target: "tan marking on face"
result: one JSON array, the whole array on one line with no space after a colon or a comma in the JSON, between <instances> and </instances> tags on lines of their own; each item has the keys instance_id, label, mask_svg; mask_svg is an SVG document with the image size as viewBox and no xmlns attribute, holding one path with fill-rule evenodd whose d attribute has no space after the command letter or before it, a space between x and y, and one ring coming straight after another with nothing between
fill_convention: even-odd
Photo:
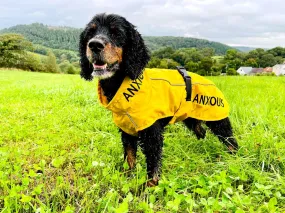
<instances>
[{"instance_id":1,"label":"tan marking on face","mask_svg":"<svg viewBox=\"0 0 285 213\"><path fill-rule=\"evenodd\" d=\"M87 43L86 54L87 58L91 61L93 57L93 53L89 47Z\"/></svg>"},{"instance_id":2,"label":"tan marking on face","mask_svg":"<svg viewBox=\"0 0 285 213\"><path fill-rule=\"evenodd\" d=\"M121 63L122 59L122 48L117 47L113 46L109 43L105 46L105 47L103 51L103 55L105 60L108 64L112 64L116 62Z\"/></svg>"},{"instance_id":3,"label":"tan marking on face","mask_svg":"<svg viewBox=\"0 0 285 213\"><path fill-rule=\"evenodd\" d=\"M90 26L92 27L90 28L96 28L96 24L94 23L93 22Z\"/></svg>"}]
</instances>

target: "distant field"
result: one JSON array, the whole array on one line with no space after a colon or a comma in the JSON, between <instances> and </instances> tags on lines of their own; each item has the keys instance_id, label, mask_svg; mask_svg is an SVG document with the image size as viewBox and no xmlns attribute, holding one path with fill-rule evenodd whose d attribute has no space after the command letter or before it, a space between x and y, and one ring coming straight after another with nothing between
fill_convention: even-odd
<instances>
[{"instance_id":1,"label":"distant field","mask_svg":"<svg viewBox=\"0 0 285 213\"><path fill-rule=\"evenodd\" d=\"M96 82L86 82L74 75L49 74L8 70L0 70L0 213L15 212L173 212L285 212L285 77L210 77L224 93L231 105L231 119L235 133L241 148L235 156L226 153L225 147L209 131L205 140L199 140L181 124L169 126L165 133L165 140L163 164L163 175L159 186L147 189L141 193L137 190L146 180L144 156L139 152L137 169L130 175L121 172L123 157L119 133L112 121L111 114L98 104Z\"/></svg>"},{"instance_id":2,"label":"distant field","mask_svg":"<svg viewBox=\"0 0 285 213\"><path fill-rule=\"evenodd\" d=\"M212 59L216 60L219 64L224 58L224 56L213 56Z\"/></svg>"}]
</instances>

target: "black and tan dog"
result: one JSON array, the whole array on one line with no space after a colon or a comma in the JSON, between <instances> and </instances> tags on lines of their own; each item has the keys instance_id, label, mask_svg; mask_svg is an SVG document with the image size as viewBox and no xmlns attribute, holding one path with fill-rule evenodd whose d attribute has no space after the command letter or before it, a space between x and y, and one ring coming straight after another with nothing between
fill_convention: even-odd
<instances>
[{"instance_id":1,"label":"black and tan dog","mask_svg":"<svg viewBox=\"0 0 285 213\"><path fill-rule=\"evenodd\" d=\"M203 120L211 130L228 148L232 152L238 149L238 145L233 135L231 126L228 116L228 105L222 94L211 81L192 73L187 73L191 76L190 94L185 89L187 86L186 81L180 73L176 71L158 71L144 70L150 58L149 53L140 34L137 31L134 26L121 16L115 15L99 14L94 17L81 34L80 39L81 75L85 80L91 80L95 77L99 78L98 89L99 100L105 107L113 112L114 121L121 131L122 142L124 147L124 155L131 170L135 165L137 148L139 144L146 157L148 179L147 186L157 186L161 170L161 161L163 141L163 131L165 126L170 123L174 123L178 121L183 121L188 128L193 131L199 139L204 138L206 132L201 125Z\"/></svg>"}]
</instances>

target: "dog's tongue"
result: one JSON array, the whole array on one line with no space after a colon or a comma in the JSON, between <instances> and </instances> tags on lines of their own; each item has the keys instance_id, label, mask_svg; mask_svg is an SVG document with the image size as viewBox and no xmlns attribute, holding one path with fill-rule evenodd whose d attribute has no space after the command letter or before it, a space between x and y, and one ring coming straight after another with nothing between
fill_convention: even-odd
<instances>
[{"instance_id":1,"label":"dog's tongue","mask_svg":"<svg viewBox=\"0 0 285 213\"><path fill-rule=\"evenodd\" d=\"M101 65L97 65L93 63L94 70L95 69L106 69L107 65L108 64Z\"/></svg>"}]
</instances>

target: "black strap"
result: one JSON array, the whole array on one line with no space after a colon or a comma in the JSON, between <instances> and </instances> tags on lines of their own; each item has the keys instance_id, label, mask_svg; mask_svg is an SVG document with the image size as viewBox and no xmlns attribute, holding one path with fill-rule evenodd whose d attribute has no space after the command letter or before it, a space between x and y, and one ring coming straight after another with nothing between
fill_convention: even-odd
<instances>
[{"instance_id":1,"label":"black strap","mask_svg":"<svg viewBox=\"0 0 285 213\"><path fill-rule=\"evenodd\" d=\"M185 82L186 86L186 101L191 101L192 86L191 79L191 78L184 67L180 66L177 66L177 69L178 71L182 76Z\"/></svg>"}]
</instances>

